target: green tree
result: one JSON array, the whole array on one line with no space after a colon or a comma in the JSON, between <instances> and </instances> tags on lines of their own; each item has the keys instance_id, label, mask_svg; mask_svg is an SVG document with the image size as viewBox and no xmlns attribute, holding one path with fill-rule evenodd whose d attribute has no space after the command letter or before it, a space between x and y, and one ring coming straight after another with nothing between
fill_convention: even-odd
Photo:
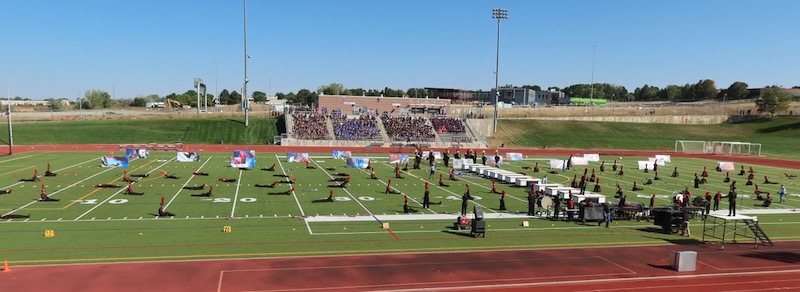
<instances>
[{"instance_id":1,"label":"green tree","mask_svg":"<svg viewBox=\"0 0 800 292\"><path fill-rule=\"evenodd\" d=\"M110 95L106 91L96 90L92 90L87 90L84 96L88 104L91 109L101 109L108 108L112 105L112 101Z\"/></svg>"},{"instance_id":2,"label":"green tree","mask_svg":"<svg viewBox=\"0 0 800 292\"><path fill-rule=\"evenodd\" d=\"M565 94L566 96L571 97L588 98L591 94L591 89L589 84L574 84L567 87L562 90Z\"/></svg>"},{"instance_id":3,"label":"green tree","mask_svg":"<svg viewBox=\"0 0 800 292\"><path fill-rule=\"evenodd\" d=\"M758 111L763 112L769 112L773 118L775 113L776 112L783 111L788 109L792 100L792 96L785 92L783 92L781 88L777 86L770 86L765 88L760 97L755 100L756 105Z\"/></svg>"},{"instance_id":4,"label":"green tree","mask_svg":"<svg viewBox=\"0 0 800 292\"><path fill-rule=\"evenodd\" d=\"M256 102L266 102L267 100L267 95L265 92L259 91L255 91L252 93L253 101Z\"/></svg>"},{"instance_id":5,"label":"green tree","mask_svg":"<svg viewBox=\"0 0 800 292\"><path fill-rule=\"evenodd\" d=\"M292 92L289 92L289 93L285 95L285 99L290 102L295 103L298 101L296 93Z\"/></svg>"},{"instance_id":6,"label":"green tree","mask_svg":"<svg viewBox=\"0 0 800 292\"><path fill-rule=\"evenodd\" d=\"M406 93L402 90L398 89L397 90L387 87L385 87L381 94L386 97L401 97Z\"/></svg>"},{"instance_id":7,"label":"green tree","mask_svg":"<svg viewBox=\"0 0 800 292\"><path fill-rule=\"evenodd\" d=\"M709 79L699 80L699 82L693 86L693 94L695 100L710 99L715 99L719 91L716 86L714 81Z\"/></svg>"},{"instance_id":8,"label":"green tree","mask_svg":"<svg viewBox=\"0 0 800 292\"><path fill-rule=\"evenodd\" d=\"M194 90L187 90L186 92L182 94L177 96L176 99L179 102L184 105L195 107L197 106L197 92Z\"/></svg>"},{"instance_id":9,"label":"green tree","mask_svg":"<svg viewBox=\"0 0 800 292\"><path fill-rule=\"evenodd\" d=\"M681 95L680 99L686 101L695 100L695 97L693 88L694 88L692 84L687 83L681 87Z\"/></svg>"},{"instance_id":10,"label":"green tree","mask_svg":"<svg viewBox=\"0 0 800 292\"><path fill-rule=\"evenodd\" d=\"M145 97L135 97L130 104L130 106L137 107L146 107L148 101L147 100Z\"/></svg>"},{"instance_id":11,"label":"green tree","mask_svg":"<svg viewBox=\"0 0 800 292\"><path fill-rule=\"evenodd\" d=\"M737 81L731 84L728 88L725 93L725 98L729 100L733 100L746 99L749 93L747 89L749 84Z\"/></svg>"},{"instance_id":12,"label":"green tree","mask_svg":"<svg viewBox=\"0 0 800 292\"><path fill-rule=\"evenodd\" d=\"M427 97L427 91L423 88L409 88L406 92L406 96L410 97L411 98L424 98L426 95Z\"/></svg>"},{"instance_id":13,"label":"green tree","mask_svg":"<svg viewBox=\"0 0 800 292\"><path fill-rule=\"evenodd\" d=\"M600 99L619 100L627 100L628 90L623 86L616 85L605 83L595 83L593 87L591 84L574 84L560 90L556 87L551 87L547 89L550 90L563 91L567 97L578 97L587 98L591 97Z\"/></svg>"},{"instance_id":14,"label":"green tree","mask_svg":"<svg viewBox=\"0 0 800 292\"><path fill-rule=\"evenodd\" d=\"M242 101L242 95L236 91L232 91L230 94L227 105L228 104L240 104Z\"/></svg>"},{"instance_id":15,"label":"green tree","mask_svg":"<svg viewBox=\"0 0 800 292\"><path fill-rule=\"evenodd\" d=\"M319 92L326 95L341 95L345 90L344 86L340 83L329 83L331 84L321 86L319 87L317 92Z\"/></svg>"},{"instance_id":16,"label":"green tree","mask_svg":"<svg viewBox=\"0 0 800 292\"><path fill-rule=\"evenodd\" d=\"M681 98L681 92L682 90L680 86L676 85L669 85L660 91L659 95L659 99L661 100L672 101L677 100Z\"/></svg>"},{"instance_id":17,"label":"green tree","mask_svg":"<svg viewBox=\"0 0 800 292\"><path fill-rule=\"evenodd\" d=\"M354 89L349 89L347 90L351 92L347 95L356 96L362 96L366 94L366 91L362 88L356 88Z\"/></svg>"},{"instance_id":18,"label":"green tree","mask_svg":"<svg viewBox=\"0 0 800 292\"><path fill-rule=\"evenodd\" d=\"M218 98L220 106L221 105L225 105L230 104L230 101L231 97L229 92L227 89L223 89L220 93Z\"/></svg>"},{"instance_id":19,"label":"green tree","mask_svg":"<svg viewBox=\"0 0 800 292\"><path fill-rule=\"evenodd\" d=\"M60 111L62 108L62 101L63 99L48 98L43 100L50 102L49 108L53 111Z\"/></svg>"},{"instance_id":20,"label":"green tree","mask_svg":"<svg viewBox=\"0 0 800 292\"><path fill-rule=\"evenodd\" d=\"M635 88L633 96L636 101L652 101L657 99L660 93L658 87L652 86L646 84L640 88Z\"/></svg>"},{"instance_id":21,"label":"green tree","mask_svg":"<svg viewBox=\"0 0 800 292\"><path fill-rule=\"evenodd\" d=\"M524 85L520 87L523 88L528 89L536 91L540 91L542 90L540 86L538 85Z\"/></svg>"},{"instance_id":22,"label":"green tree","mask_svg":"<svg viewBox=\"0 0 800 292\"><path fill-rule=\"evenodd\" d=\"M313 106L318 103L318 94L307 89L301 89L296 93L297 102L303 105L306 105Z\"/></svg>"}]
</instances>

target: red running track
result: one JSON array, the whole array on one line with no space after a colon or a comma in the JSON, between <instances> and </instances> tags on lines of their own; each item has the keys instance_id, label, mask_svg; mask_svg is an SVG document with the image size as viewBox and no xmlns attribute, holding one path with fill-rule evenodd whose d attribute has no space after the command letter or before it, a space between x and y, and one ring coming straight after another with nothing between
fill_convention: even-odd
<instances>
[{"instance_id":1,"label":"red running track","mask_svg":"<svg viewBox=\"0 0 800 292\"><path fill-rule=\"evenodd\" d=\"M777 242L774 247L761 246L756 250L752 244L727 244L722 251L719 244L636 246L632 247L583 248L498 251L372 255L185 261L36 266L11 267L11 272L0 273L0 291L329 291L426 290L466 291L471 290L517 291L627 291L646 289L650 291L757 291L768 289L800 290L800 241ZM679 272L670 269L670 258L673 250L698 252L697 271Z\"/></svg>"}]
</instances>

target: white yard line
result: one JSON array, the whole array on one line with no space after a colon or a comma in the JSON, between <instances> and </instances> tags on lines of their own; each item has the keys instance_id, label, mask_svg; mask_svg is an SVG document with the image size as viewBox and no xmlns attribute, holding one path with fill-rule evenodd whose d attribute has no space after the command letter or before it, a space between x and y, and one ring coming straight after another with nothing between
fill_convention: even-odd
<instances>
[{"instance_id":1,"label":"white yard line","mask_svg":"<svg viewBox=\"0 0 800 292\"><path fill-rule=\"evenodd\" d=\"M55 170L55 172L59 172L68 169L94 161L96 161L96 158L92 158L92 159L76 164L63 168ZM24 183L24 181L19 181L15 183L5 187L2 189L7 189L20 184Z\"/></svg>"},{"instance_id":2,"label":"white yard line","mask_svg":"<svg viewBox=\"0 0 800 292\"><path fill-rule=\"evenodd\" d=\"M77 182L74 183L64 188L54 192L48 195L51 197L61 192L74 186L84 182L94 177L114 169L116 169L116 167L112 167L97 173ZM2 215L3 216L9 215L21 210L37 202L41 202L39 200L35 200L11 211Z\"/></svg>"},{"instance_id":3,"label":"white yard line","mask_svg":"<svg viewBox=\"0 0 800 292\"><path fill-rule=\"evenodd\" d=\"M373 213L364 205L362 204L360 200L355 197L351 192L345 188L342 188L351 198L354 201L362 207L369 215L374 217ZM329 178L333 180L334 178L330 173L319 165L316 161L317 160L312 160L310 161L314 162L318 169L322 170ZM381 221L376 218L374 219L379 222ZM338 183L335 180L334 183Z\"/></svg>"},{"instance_id":4,"label":"white yard line","mask_svg":"<svg viewBox=\"0 0 800 292\"><path fill-rule=\"evenodd\" d=\"M25 156L14 158L8 160L0 161L0 163L3 163L13 161L15 160L28 158L32 157L32 155L29 155Z\"/></svg>"},{"instance_id":5,"label":"white yard line","mask_svg":"<svg viewBox=\"0 0 800 292\"><path fill-rule=\"evenodd\" d=\"M295 192L292 192L292 195L294 198L303 218L307 217L306 216L302 207L297 197ZM275 155L276 159L281 169L283 174L288 178L286 171L283 166L281 162L280 158L276 153ZM303 220L304 224L306 224L307 229L309 233L309 234L313 234L312 230L311 230L310 226L306 220ZM289 183L290 187L293 187L293 184Z\"/></svg>"},{"instance_id":6,"label":"white yard line","mask_svg":"<svg viewBox=\"0 0 800 292\"><path fill-rule=\"evenodd\" d=\"M462 177L458 179L460 180L464 180L464 181L475 185L475 186L489 190L491 190L492 189L488 187L469 179ZM527 203L527 199L518 198L518 197L511 195L507 197L509 197L518 201ZM448 180L449 178L449 172L441 171L442 170L437 170L437 172L448 175ZM517 188L521 190L526 190L526 194L528 189L529 188L526 187L522 188ZM466 172L473 173L467 170L461 170L461 173ZM482 179L478 177L477 179Z\"/></svg>"},{"instance_id":7,"label":"white yard line","mask_svg":"<svg viewBox=\"0 0 800 292\"><path fill-rule=\"evenodd\" d=\"M173 202L183 189L183 188L187 186L190 181L196 176L192 175L181 187L165 205L164 208L165 211L172 202ZM213 156L210 156L199 168L194 171L195 172L200 171L210 160Z\"/></svg>"},{"instance_id":8,"label":"white yard line","mask_svg":"<svg viewBox=\"0 0 800 292\"><path fill-rule=\"evenodd\" d=\"M243 171L243 170L240 169L239 175L237 179L237 183L236 187L235 196L233 200L232 210L231 213L230 218L234 218L234 216L236 205L238 199L238 195L241 184L241 179Z\"/></svg>"},{"instance_id":9,"label":"white yard line","mask_svg":"<svg viewBox=\"0 0 800 292\"><path fill-rule=\"evenodd\" d=\"M84 216L91 212L105 203L109 201L117 195L127 189L124 187L119 190L104 200L88 210L74 219L72 220L79 220ZM172 159L169 160L163 163L147 173L148 174L153 172L163 166L172 161Z\"/></svg>"},{"instance_id":10,"label":"white yard line","mask_svg":"<svg viewBox=\"0 0 800 292\"><path fill-rule=\"evenodd\" d=\"M432 183L429 182L431 186L433 186L443 190L459 198L458 194L443 187L438 185L438 181L436 184ZM490 208L478 203L474 200L469 200L475 205L481 206L484 210L487 210L494 213L498 213L494 209ZM412 174L408 172L405 172L410 176L415 177L427 182L428 181L418 176ZM388 163L388 162L386 163L379 163L391 168L393 167Z\"/></svg>"}]
</instances>

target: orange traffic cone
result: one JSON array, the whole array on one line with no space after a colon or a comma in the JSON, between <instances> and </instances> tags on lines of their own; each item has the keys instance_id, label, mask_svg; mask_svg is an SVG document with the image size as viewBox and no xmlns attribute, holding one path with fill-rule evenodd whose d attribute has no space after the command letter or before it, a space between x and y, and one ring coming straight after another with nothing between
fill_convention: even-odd
<instances>
[{"instance_id":1,"label":"orange traffic cone","mask_svg":"<svg viewBox=\"0 0 800 292\"><path fill-rule=\"evenodd\" d=\"M9 266L9 264L7 260L6 261L5 259L4 264L3 272L10 272L11 270Z\"/></svg>"}]
</instances>

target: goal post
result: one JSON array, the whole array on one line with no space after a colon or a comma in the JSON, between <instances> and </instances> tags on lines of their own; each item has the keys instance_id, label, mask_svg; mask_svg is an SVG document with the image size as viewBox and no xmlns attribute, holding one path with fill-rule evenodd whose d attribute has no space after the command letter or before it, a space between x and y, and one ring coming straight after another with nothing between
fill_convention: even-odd
<instances>
[{"instance_id":1,"label":"goal post","mask_svg":"<svg viewBox=\"0 0 800 292\"><path fill-rule=\"evenodd\" d=\"M707 141L685 140L676 140L675 145L675 152L692 153L721 154L719 155L752 155L761 156L761 144L758 143L727 141Z\"/></svg>"},{"instance_id":2,"label":"goal post","mask_svg":"<svg viewBox=\"0 0 800 292\"><path fill-rule=\"evenodd\" d=\"M675 152L694 153L711 153L711 143L704 141L682 140L676 140L675 145Z\"/></svg>"},{"instance_id":3,"label":"goal post","mask_svg":"<svg viewBox=\"0 0 800 292\"><path fill-rule=\"evenodd\" d=\"M722 141L712 141L711 144L715 154L732 155L754 155L761 156L761 144L759 143L742 142Z\"/></svg>"}]
</instances>

